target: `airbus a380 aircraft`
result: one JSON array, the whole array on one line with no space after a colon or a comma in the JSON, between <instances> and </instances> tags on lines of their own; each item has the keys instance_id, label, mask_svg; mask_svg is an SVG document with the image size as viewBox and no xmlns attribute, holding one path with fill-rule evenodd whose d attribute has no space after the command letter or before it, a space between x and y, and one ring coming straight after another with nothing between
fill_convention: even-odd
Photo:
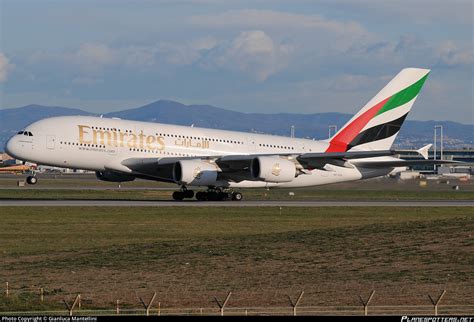
<instances>
[{"instance_id":1,"label":"airbus a380 aircraft","mask_svg":"<svg viewBox=\"0 0 474 322\"><path fill-rule=\"evenodd\" d=\"M18 159L46 165L96 171L97 178L107 181L118 182L131 181L137 178L177 183L181 188L172 194L175 200L195 197L199 200L242 200L242 194L232 189L252 187L303 187L370 178L386 175L395 168L420 163L445 163L439 160L427 160L427 147L419 150L426 160L407 161L395 157L396 151L389 150L429 73L428 69L405 68L395 77L330 139L321 141L248 133L95 117L73 116L47 118L31 124L8 141L5 148L8 154ZM187 187L207 186L207 191L194 192ZM36 177L28 177L28 183L36 183Z\"/></svg>"}]
</instances>

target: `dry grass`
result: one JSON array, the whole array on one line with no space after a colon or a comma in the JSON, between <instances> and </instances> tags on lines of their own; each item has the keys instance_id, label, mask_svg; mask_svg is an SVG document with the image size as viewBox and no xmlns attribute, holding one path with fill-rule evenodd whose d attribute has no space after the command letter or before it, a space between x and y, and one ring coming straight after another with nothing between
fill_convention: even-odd
<instances>
[{"instance_id":1,"label":"dry grass","mask_svg":"<svg viewBox=\"0 0 474 322\"><path fill-rule=\"evenodd\" d=\"M273 208L117 208L107 207L82 209L76 208L16 207L2 207L0 219L0 252L2 259L0 282L9 281L13 289L45 286L50 292L46 298L54 307L63 298L70 298L79 291L89 307L112 307L116 299L129 306L138 307L137 296L149 297L155 290L164 307L213 307L212 296L222 297L230 290L234 291L230 306L288 305L287 294L294 296L305 289L303 305L359 305L358 294L368 296L371 289L377 289L373 305L429 304L427 294L437 294L442 289L449 290L442 302L446 304L473 304L474 246L474 214L470 207L443 208L285 208L281 215ZM0 299L0 310L12 310L19 307L19 302L10 302Z\"/></svg>"}]
</instances>

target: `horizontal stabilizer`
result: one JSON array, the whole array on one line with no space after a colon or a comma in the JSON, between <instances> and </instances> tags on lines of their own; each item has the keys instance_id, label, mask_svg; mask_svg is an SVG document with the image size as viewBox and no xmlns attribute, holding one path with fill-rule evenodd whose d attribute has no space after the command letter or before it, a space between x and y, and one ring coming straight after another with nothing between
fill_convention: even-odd
<instances>
[{"instance_id":1,"label":"horizontal stabilizer","mask_svg":"<svg viewBox=\"0 0 474 322\"><path fill-rule=\"evenodd\" d=\"M354 163L354 165L358 167L369 168L385 168L404 167L418 165L425 165L456 164L463 163L459 161L435 160L388 160L386 161L365 161Z\"/></svg>"},{"instance_id":2,"label":"horizontal stabilizer","mask_svg":"<svg viewBox=\"0 0 474 322\"><path fill-rule=\"evenodd\" d=\"M428 159L428 152L432 145L433 144L429 144L417 150L418 153L423 156L424 159Z\"/></svg>"}]
</instances>

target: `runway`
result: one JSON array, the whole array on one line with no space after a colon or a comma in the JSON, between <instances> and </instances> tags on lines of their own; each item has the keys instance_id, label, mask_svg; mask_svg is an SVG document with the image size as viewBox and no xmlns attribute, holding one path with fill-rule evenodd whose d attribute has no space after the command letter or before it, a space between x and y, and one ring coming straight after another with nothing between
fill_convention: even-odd
<instances>
[{"instance_id":1,"label":"runway","mask_svg":"<svg viewBox=\"0 0 474 322\"><path fill-rule=\"evenodd\" d=\"M168 206L177 207L474 207L474 200L435 200L413 201L334 201L291 201L286 200L278 201L227 201L205 202L192 200L179 202L170 200L150 201L126 200L43 200L26 199L24 200L15 199L4 199L0 201L0 206L50 206L73 207L170 207Z\"/></svg>"}]
</instances>

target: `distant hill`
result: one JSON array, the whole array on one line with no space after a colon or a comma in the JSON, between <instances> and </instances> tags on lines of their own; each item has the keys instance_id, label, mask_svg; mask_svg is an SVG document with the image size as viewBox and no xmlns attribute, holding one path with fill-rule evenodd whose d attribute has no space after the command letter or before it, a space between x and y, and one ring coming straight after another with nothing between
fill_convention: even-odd
<instances>
[{"instance_id":1,"label":"distant hill","mask_svg":"<svg viewBox=\"0 0 474 322\"><path fill-rule=\"evenodd\" d=\"M71 108L36 105L28 105L23 107L8 109L0 109L0 151L2 151L5 143L9 137L29 124L41 119L55 116L78 115L90 115L92 114L79 109Z\"/></svg>"},{"instance_id":2,"label":"distant hill","mask_svg":"<svg viewBox=\"0 0 474 322\"><path fill-rule=\"evenodd\" d=\"M197 127L201 127L252 132L260 132L279 135L290 135L290 125L295 125L297 135L301 137L322 138L327 138L328 134L328 125L336 124L340 126L350 118L349 114L333 113L303 114L292 114L282 113L278 114L244 113L223 109L208 105L186 105L172 101L161 100L135 109L133 109L105 114L109 117L118 117L124 119L176 124L181 125L189 125L193 124Z\"/></svg>"},{"instance_id":3,"label":"distant hill","mask_svg":"<svg viewBox=\"0 0 474 322\"><path fill-rule=\"evenodd\" d=\"M200 127L264 133L289 136L291 124L295 126L296 137L304 137L320 139L326 139L328 135L328 125L335 125L339 128L353 115L337 113L295 114L285 113L273 114L251 113L243 113L224 109L208 105L186 105L173 101L161 100L141 107L105 114L104 117L118 117L124 119L183 125L192 125ZM445 147L473 146L474 126L447 121L406 121L397 140L397 145L409 148L432 142L434 125L444 125ZM48 117L66 115L92 115L94 114L77 109L36 105L29 105L24 107L0 110L0 149L2 149L7 139L16 132L33 122Z\"/></svg>"}]
</instances>

